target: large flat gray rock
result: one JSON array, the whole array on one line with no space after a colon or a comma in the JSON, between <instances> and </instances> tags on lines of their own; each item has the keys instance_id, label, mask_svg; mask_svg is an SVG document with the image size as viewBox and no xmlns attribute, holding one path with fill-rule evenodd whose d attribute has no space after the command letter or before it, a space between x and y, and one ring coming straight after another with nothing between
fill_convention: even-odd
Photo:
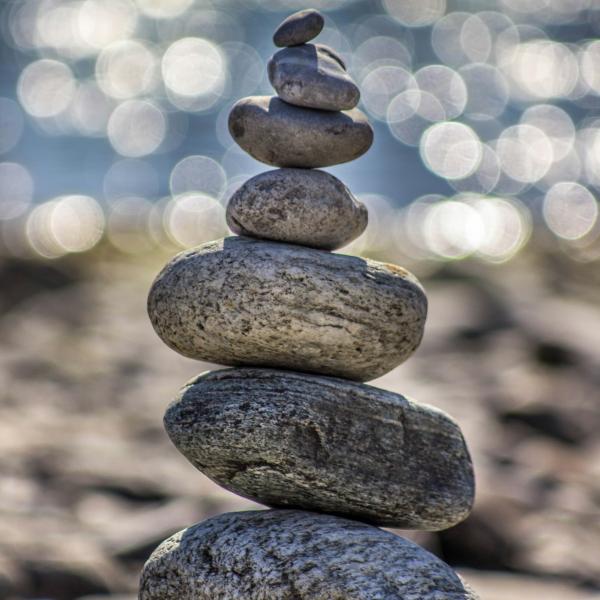
<instances>
[{"instance_id":1,"label":"large flat gray rock","mask_svg":"<svg viewBox=\"0 0 600 600\"><path fill-rule=\"evenodd\" d=\"M448 415L434 408L412 402L397 394L346 380L285 371L246 368L217 371L204 374L185 386L165 414L165 427L175 446L194 466L226 489L269 506L290 507L341 515L379 525L410 529L439 530L451 527L466 518L472 506L474 495L474 479L471 460L459 427Z\"/></svg>"},{"instance_id":2,"label":"large flat gray rock","mask_svg":"<svg viewBox=\"0 0 600 600\"><path fill-rule=\"evenodd\" d=\"M238 234L309 246L315 248L331 250L344 246L359 236L367 227L368 215L366 207L356 199L341 181L328 173L319 170L286 168L268 171L250 179L233 195L228 204L226 214L228 224L231 230Z\"/></svg>"},{"instance_id":3,"label":"large flat gray rock","mask_svg":"<svg viewBox=\"0 0 600 600\"><path fill-rule=\"evenodd\" d=\"M306 512L277 510L224 514L193 526L176 534L161 544L146 563L141 580L139 600L478 600L476 596L451 568L433 555L411 542L392 533L349 520Z\"/></svg>"},{"instance_id":4,"label":"large flat gray rock","mask_svg":"<svg viewBox=\"0 0 600 600\"><path fill-rule=\"evenodd\" d=\"M347 162L358 158L370 148L373 140L373 131L365 115L357 108L342 112L324 111L293 106L276 97L264 96L254 96L241 99L233 107L229 116L229 132L242 149L258 160L270 165L281 167L319 168Z\"/></svg>"},{"instance_id":5,"label":"large flat gray rock","mask_svg":"<svg viewBox=\"0 0 600 600\"><path fill-rule=\"evenodd\" d=\"M422 337L427 309L426 297L417 279L405 270L394 265L292 245L231 236L179 254L167 264L153 283L148 300L149 316L157 333L167 345L188 357L234 366L267 366L313 372L359 380L373 379L387 372L408 358L417 347Z\"/></svg>"},{"instance_id":6,"label":"large flat gray rock","mask_svg":"<svg viewBox=\"0 0 600 600\"><path fill-rule=\"evenodd\" d=\"M324 26L324 18L322 14L314 9L307 9L296 12L285 19L278 27L274 34L273 39L274 44L279 47L294 46L308 42L317 36L322 30Z\"/></svg>"},{"instance_id":7,"label":"large flat gray rock","mask_svg":"<svg viewBox=\"0 0 600 600\"><path fill-rule=\"evenodd\" d=\"M298 106L333 111L350 110L358 104L360 97L359 89L346 70L343 60L329 47L319 44L306 44L281 50L272 57L268 64L269 79L280 98L289 103Z\"/></svg>"}]
</instances>

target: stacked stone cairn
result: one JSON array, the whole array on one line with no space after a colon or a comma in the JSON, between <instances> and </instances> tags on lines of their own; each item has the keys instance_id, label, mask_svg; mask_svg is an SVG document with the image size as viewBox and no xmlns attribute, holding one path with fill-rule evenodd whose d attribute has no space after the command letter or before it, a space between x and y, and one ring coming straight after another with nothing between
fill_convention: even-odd
<instances>
[{"instance_id":1,"label":"stacked stone cairn","mask_svg":"<svg viewBox=\"0 0 600 600\"><path fill-rule=\"evenodd\" d=\"M418 279L400 267L331 252L358 237L367 225L367 210L336 177L314 168L348 162L368 151L374 135L365 115L356 107L360 94L343 61L330 47L308 43L323 29L323 15L312 9L289 16L275 32L274 43L283 48L268 62L269 79L279 96L242 98L232 109L228 125L236 143L258 160L278 168L249 179L230 199L226 216L231 229L238 234L179 254L160 273L149 292L148 311L155 330L167 345L186 356L234 367L205 373L186 385L165 413L165 428L176 447L197 469L228 490L274 508L220 515L186 529L162 543L144 566L140 595L141 600L395 599L456 600L476 597L449 566L415 544L377 526L440 531L466 518L473 503L474 481L470 457L458 425L443 412L361 383L385 374L409 357L421 341L428 303Z\"/></svg>"}]
</instances>

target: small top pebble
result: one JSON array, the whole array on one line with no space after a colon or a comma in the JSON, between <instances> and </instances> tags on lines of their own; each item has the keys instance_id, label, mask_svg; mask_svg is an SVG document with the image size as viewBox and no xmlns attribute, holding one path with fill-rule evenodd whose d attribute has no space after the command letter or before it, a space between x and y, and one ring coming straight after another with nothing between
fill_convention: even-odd
<instances>
[{"instance_id":1,"label":"small top pebble","mask_svg":"<svg viewBox=\"0 0 600 600\"><path fill-rule=\"evenodd\" d=\"M286 18L279 26L276 31L273 38L274 44L279 47L289 47L303 44L315 38L322 30L324 26L324 17L320 12L314 9L307 9L295 13Z\"/></svg>"}]
</instances>

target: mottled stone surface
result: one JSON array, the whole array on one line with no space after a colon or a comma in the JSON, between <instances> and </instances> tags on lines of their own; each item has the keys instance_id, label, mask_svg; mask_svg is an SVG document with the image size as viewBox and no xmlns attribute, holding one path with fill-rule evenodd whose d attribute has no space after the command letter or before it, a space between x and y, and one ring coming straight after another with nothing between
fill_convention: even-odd
<instances>
[{"instance_id":1,"label":"mottled stone surface","mask_svg":"<svg viewBox=\"0 0 600 600\"><path fill-rule=\"evenodd\" d=\"M373 140L373 131L365 115L357 108L342 112L324 111L293 106L276 97L264 96L255 96L242 99L235 104L229 116L229 129L232 136L242 149L258 160L270 165L284 167L318 168L347 162L358 158L370 148Z\"/></svg>"},{"instance_id":2,"label":"mottled stone surface","mask_svg":"<svg viewBox=\"0 0 600 600\"><path fill-rule=\"evenodd\" d=\"M165 427L175 446L197 468L226 489L267 505L298 508L340 515L379 525L411 529L438 530L449 528L466 518L472 506L474 495L474 479L471 461L460 428L449 416L437 409L412 402L400 395L370 386L341 379L278 370L245 368L216 371L204 374L185 386L165 414Z\"/></svg>"},{"instance_id":3,"label":"mottled stone surface","mask_svg":"<svg viewBox=\"0 0 600 600\"><path fill-rule=\"evenodd\" d=\"M158 335L173 349L189 357L234 366L267 366L314 372L357 380L373 379L387 372L409 357L421 341L426 315L427 301L422 288L414 276L398 266L298 246L231 236L179 254L166 265L153 284L148 299L149 316Z\"/></svg>"},{"instance_id":4,"label":"mottled stone surface","mask_svg":"<svg viewBox=\"0 0 600 600\"><path fill-rule=\"evenodd\" d=\"M477 600L476 596L448 565L415 544L392 533L350 520L300 511L275 510L224 514L195 525L176 534L161 544L146 563L141 580L139 600Z\"/></svg>"},{"instance_id":5,"label":"mottled stone surface","mask_svg":"<svg viewBox=\"0 0 600 600\"><path fill-rule=\"evenodd\" d=\"M288 168L268 171L250 179L233 195L228 204L226 214L228 226L237 234L304 245L311 247L332 250L348 244L362 233L367 226L368 216L366 207L356 199L341 181L324 171Z\"/></svg>"},{"instance_id":6,"label":"mottled stone surface","mask_svg":"<svg viewBox=\"0 0 600 600\"><path fill-rule=\"evenodd\" d=\"M303 44L315 38L322 30L324 26L324 18L321 13L314 9L306 9L295 13L286 18L279 26L275 32L273 38L274 44L279 47L293 46Z\"/></svg>"},{"instance_id":7,"label":"mottled stone surface","mask_svg":"<svg viewBox=\"0 0 600 600\"><path fill-rule=\"evenodd\" d=\"M319 44L305 44L300 46L280 50L270 60L268 64L269 79L280 98L293 105L332 111L348 110L353 108L358 104L360 97L360 90L347 72L341 58L329 47Z\"/></svg>"}]
</instances>

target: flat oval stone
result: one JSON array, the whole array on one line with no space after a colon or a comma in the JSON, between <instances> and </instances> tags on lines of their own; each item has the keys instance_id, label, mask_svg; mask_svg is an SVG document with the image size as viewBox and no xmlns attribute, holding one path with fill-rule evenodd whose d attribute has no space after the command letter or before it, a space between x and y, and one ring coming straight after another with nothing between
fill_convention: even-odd
<instances>
[{"instance_id":1,"label":"flat oval stone","mask_svg":"<svg viewBox=\"0 0 600 600\"><path fill-rule=\"evenodd\" d=\"M325 110L336 111L353 109L358 103L360 98L360 90L345 69L344 63L333 50L320 44L306 44L281 50L272 57L268 64L269 79L281 99L293 105Z\"/></svg>"},{"instance_id":2,"label":"flat oval stone","mask_svg":"<svg viewBox=\"0 0 600 600\"><path fill-rule=\"evenodd\" d=\"M347 162L358 158L370 148L373 140L373 131L365 115L357 108L342 112L323 111L293 106L276 97L261 96L243 98L235 104L229 115L229 129L234 139L242 149L258 160L270 165L284 167L318 168Z\"/></svg>"},{"instance_id":3,"label":"flat oval stone","mask_svg":"<svg viewBox=\"0 0 600 600\"><path fill-rule=\"evenodd\" d=\"M149 293L148 310L154 328L165 343L185 356L231 366L270 366L343 377L356 380L367 380L381 376L408 358L421 342L428 302L416 277L394 265L292 245L231 236L178 254L159 274Z\"/></svg>"},{"instance_id":4,"label":"flat oval stone","mask_svg":"<svg viewBox=\"0 0 600 600\"><path fill-rule=\"evenodd\" d=\"M314 9L306 9L295 13L286 18L278 27L274 34L273 39L274 44L279 47L293 46L303 44L315 38L322 30L324 26L324 18L321 13Z\"/></svg>"},{"instance_id":5,"label":"flat oval stone","mask_svg":"<svg viewBox=\"0 0 600 600\"><path fill-rule=\"evenodd\" d=\"M141 579L139 600L428 600L477 600L477 596L448 565L412 542L392 533L364 524L331 516L299 511L267 510L223 514L195 525L176 534L162 543L145 564Z\"/></svg>"},{"instance_id":6,"label":"flat oval stone","mask_svg":"<svg viewBox=\"0 0 600 600\"><path fill-rule=\"evenodd\" d=\"M340 180L324 171L286 168L266 172L250 179L233 195L228 204L226 214L227 222L231 230L238 234L309 246L315 248L331 250L344 246L359 236L367 227L368 215L366 207L356 199Z\"/></svg>"},{"instance_id":7,"label":"flat oval stone","mask_svg":"<svg viewBox=\"0 0 600 600\"><path fill-rule=\"evenodd\" d=\"M297 508L340 515L375 524L406 529L441 530L454 526L468 516L474 500L474 476L470 457L460 428L449 416L437 409L412 402L400 395L370 386L341 379L278 370L245 368L216 371L204 374L186 385L166 412L164 421L167 432L176 447L195 467L224 488L266 505Z\"/></svg>"}]
</instances>

